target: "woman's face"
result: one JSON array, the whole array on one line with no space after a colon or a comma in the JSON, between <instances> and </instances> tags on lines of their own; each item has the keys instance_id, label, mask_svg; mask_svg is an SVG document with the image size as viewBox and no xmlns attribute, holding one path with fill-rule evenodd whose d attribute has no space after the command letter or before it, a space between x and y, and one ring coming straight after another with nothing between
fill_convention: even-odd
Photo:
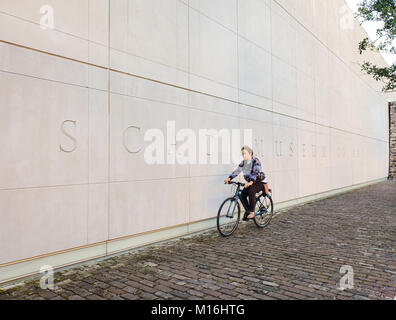
<instances>
[{"instance_id":1,"label":"woman's face","mask_svg":"<svg viewBox=\"0 0 396 320\"><path fill-rule=\"evenodd\" d=\"M243 151L242 149L242 155L244 160L248 161L251 160L252 156L251 155L248 151L244 149Z\"/></svg>"}]
</instances>

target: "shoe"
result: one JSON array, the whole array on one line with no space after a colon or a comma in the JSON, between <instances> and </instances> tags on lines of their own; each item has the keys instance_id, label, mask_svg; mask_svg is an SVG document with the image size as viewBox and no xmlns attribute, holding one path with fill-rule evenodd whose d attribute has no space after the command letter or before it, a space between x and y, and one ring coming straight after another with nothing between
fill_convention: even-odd
<instances>
[{"instance_id":1,"label":"shoe","mask_svg":"<svg viewBox=\"0 0 396 320\"><path fill-rule=\"evenodd\" d=\"M255 215L252 216L254 217L248 218L248 216L245 217L249 220L256 218L255 217ZM249 213L249 215L250 215L250 214Z\"/></svg>"},{"instance_id":2,"label":"shoe","mask_svg":"<svg viewBox=\"0 0 396 320\"><path fill-rule=\"evenodd\" d=\"M250 220L246 217L249 215L245 213L243 219L241 220L245 221L249 221Z\"/></svg>"}]
</instances>

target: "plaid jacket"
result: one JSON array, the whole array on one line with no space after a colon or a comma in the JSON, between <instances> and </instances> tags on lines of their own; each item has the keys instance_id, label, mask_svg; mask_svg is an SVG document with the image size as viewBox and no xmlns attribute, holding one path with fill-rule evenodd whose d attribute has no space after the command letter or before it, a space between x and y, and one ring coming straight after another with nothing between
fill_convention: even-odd
<instances>
[{"instance_id":1,"label":"plaid jacket","mask_svg":"<svg viewBox=\"0 0 396 320\"><path fill-rule=\"evenodd\" d=\"M265 178L265 174L261 171L261 164L258 158L255 157L254 156L249 164L245 159L238 166L231 174L229 177L231 180L238 176L242 171L244 176L244 177L247 182L256 181L261 181L266 182Z\"/></svg>"}]
</instances>

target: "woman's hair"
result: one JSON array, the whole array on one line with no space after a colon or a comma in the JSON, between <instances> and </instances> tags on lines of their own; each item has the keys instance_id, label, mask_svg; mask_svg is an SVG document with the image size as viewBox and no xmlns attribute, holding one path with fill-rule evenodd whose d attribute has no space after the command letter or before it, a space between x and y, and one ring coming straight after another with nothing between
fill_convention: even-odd
<instances>
[{"instance_id":1,"label":"woman's hair","mask_svg":"<svg viewBox=\"0 0 396 320\"><path fill-rule=\"evenodd\" d=\"M250 153L253 157L253 151L251 147L250 149L250 147L246 145L242 147L241 150L241 151L245 150L249 152L249 155Z\"/></svg>"}]
</instances>

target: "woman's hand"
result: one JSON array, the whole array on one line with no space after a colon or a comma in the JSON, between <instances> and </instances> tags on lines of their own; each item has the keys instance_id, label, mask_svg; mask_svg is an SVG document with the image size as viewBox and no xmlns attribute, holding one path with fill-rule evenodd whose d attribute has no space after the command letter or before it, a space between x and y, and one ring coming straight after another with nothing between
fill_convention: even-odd
<instances>
[{"instance_id":1,"label":"woman's hand","mask_svg":"<svg viewBox=\"0 0 396 320\"><path fill-rule=\"evenodd\" d=\"M245 189L251 186L252 184L253 186L253 182L252 181L246 184L245 185L244 187Z\"/></svg>"},{"instance_id":2,"label":"woman's hand","mask_svg":"<svg viewBox=\"0 0 396 320\"><path fill-rule=\"evenodd\" d=\"M232 180L230 178L226 178L228 179L224 180L224 183L227 184Z\"/></svg>"}]
</instances>

